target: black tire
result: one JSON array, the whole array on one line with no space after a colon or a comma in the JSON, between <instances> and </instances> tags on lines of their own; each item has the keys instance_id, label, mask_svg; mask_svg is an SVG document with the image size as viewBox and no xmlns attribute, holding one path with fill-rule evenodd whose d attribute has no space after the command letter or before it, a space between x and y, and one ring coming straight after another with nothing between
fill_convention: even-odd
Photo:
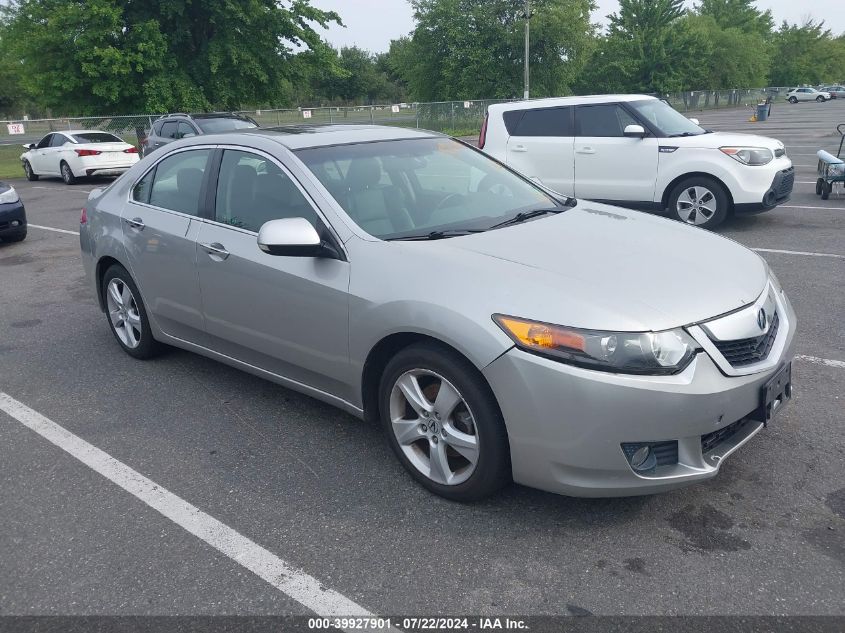
<instances>
[{"instance_id":1,"label":"black tire","mask_svg":"<svg viewBox=\"0 0 845 633\"><path fill-rule=\"evenodd\" d=\"M713 178L705 176L691 176L678 183L673 189L669 196L668 203L669 216L673 219L707 229L712 229L721 224L726 218L730 210L731 200L727 191L721 183ZM716 209L708 217L705 211L700 217L698 211L690 215L696 219L692 221L681 216L678 210L678 200L684 192L690 190L695 187L701 187L710 191L716 203ZM695 221L701 217L706 217L705 221Z\"/></svg>"},{"instance_id":2,"label":"black tire","mask_svg":"<svg viewBox=\"0 0 845 633\"><path fill-rule=\"evenodd\" d=\"M796 97L792 96L793 97L789 97L788 101L792 104L796 104L798 103L798 99Z\"/></svg>"},{"instance_id":3,"label":"black tire","mask_svg":"<svg viewBox=\"0 0 845 633\"><path fill-rule=\"evenodd\" d=\"M23 167L26 177L28 181L39 181L39 175L35 174L31 167L30 163L26 159L23 162Z\"/></svg>"},{"instance_id":4,"label":"black tire","mask_svg":"<svg viewBox=\"0 0 845 633\"><path fill-rule=\"evenodd\" d=\"M447 499L465 502L478 500L489 496L511 481L510 451L505 425L500 409L490 388L476 368L463 357L449 348L433 343L421 343L412 345L400 351L388 363L381 377L379 389L379 417L388 442L399 460L412 477L430 491ZM394 433L390 417L391 393L396 382L404 373L414 369L420 369L433 372L444 378L455 387L471 412L479 447L478 458L474 470L467 480L455 485L441 484L433 480L414 466L403 451Z\"/></svg>"},{"instance_id":5,"label":"black tire","mask_svg":"<svg viewBox=\"0 0 845 633\"><path fill-rule=\"evenodd\" d=\"M64 160L60 164L60 169L63 181L68 185L73 185L77 183L77 180L68 164Z\"/></svg>"},{"instance_id":6,"label":"black tire","mask_svg":"<svg viewBox=\"0 0 845 633\"><path fill-rule=\"evenodd\" d=\"M149 324L148 314L136 284L126 269L116 263L108 269L103 277L101 289L106 307L106 316L109 328L117 341L126 353L135 358L143 360L151 358L159 354L163 350L163 345L154 339ZM122 341L112 323L108 307L108 300L107 296L109 284L114 278L127 286L131 292L140 318L140 339L136 347L131 347Z\"/></svg>"},{"instance_id":7,"label":"black tire","mask_svg":"<svg viewBox=\"0 0 845 633\"><path fill-rule=\"evenodd\" d=\"M820 195L822 194L825 181L821 178L819 178L816 182L815 191L816 195Z\"/></svg>"},{"instance_id":8,"label":"black tire","mask_svg":"<svg viewBox=\"0 0 845 633\"><path fill-rule=\"evenodd\" d=\"M828 182L824 182L821 193L821 198L824 200L828 200L830 195L832 191L832 184Z\"/></svg>"},{"instance_id":9,"label":"black tire","mask_svg":"<svg viewBox=\"0 0 845 633\"><path fill-rule=\"evenodd\" d=\"M25 231L13 236L7 236L0 238L0 242L15 243L23 241L27 236L27 232Z\"/></svg>"},{"instance_id":10,"label":"black tire","mask_svg":"<svg viewBox=\"0 0 845 633\"><path fill-rule=\"evenodd\" d=\"M816 99L816 101L822 103L826 101L826 99L822 96L818 96Z\"/></svg>"}]
</instances>

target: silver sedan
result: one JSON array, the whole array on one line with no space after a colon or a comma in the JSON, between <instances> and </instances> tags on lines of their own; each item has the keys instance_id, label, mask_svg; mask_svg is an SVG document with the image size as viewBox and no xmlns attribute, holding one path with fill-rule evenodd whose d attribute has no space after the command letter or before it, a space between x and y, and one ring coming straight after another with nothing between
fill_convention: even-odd
<instances>
[{"instance_id":1,"label":"silver sedan","mask_svg":"<svg viewBox=\"0 0 845 633\"><path fill-rule=\"evenodd\" d=\"M511 481L563 494L586 496L633 495L665 490L715 476L725 458L767 425L790 397L795 314L777 280L759 255L717 235L658 217L558 195L456 140L427 132L370 126L303 127L198 137L175 142L147 156L109 187L92 191L82 216L80 236L86 275L119 345L133 358L149 359L165 344L191 350L320 399L381 424L398 459L416 480L433 492L457 500L481 499Z\"/></svg>"}]
</instances>

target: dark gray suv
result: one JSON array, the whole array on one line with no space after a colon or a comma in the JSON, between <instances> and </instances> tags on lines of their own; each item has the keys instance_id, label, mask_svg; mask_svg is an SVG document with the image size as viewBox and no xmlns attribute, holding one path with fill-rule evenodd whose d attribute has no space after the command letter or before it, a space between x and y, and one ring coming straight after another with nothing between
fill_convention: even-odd
<instances>
[{"instance_id":1,"label":"dark gray suv","mask_svg":"<svg viewBox=\"0 0 845 633\"><path fill-rule=\"evenodd\" d=\"M148 135L141 145L141 155L146 155L158 148L172 141L199 135L218 133L242 129L258 127L257 123L249 117L233 113L223 113L191 114L177 113L163 116L155 121Z\"/></svg>"}]
</instances>

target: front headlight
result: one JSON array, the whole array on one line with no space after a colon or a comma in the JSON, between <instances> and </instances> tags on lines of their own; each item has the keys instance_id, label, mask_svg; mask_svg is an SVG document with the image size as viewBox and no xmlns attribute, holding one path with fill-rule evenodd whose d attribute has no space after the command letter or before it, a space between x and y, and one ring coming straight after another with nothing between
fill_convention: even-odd
<instances>
[{"instance_id":1,"label":"front headlight","mask_svg":"<svg viewBox=\"0 0 845 633\"><path fill-rule=\"evenodd\" d=\"M0 204L13 203L18 201L19 197L17 193L13 187L9 187L7 190L0 192Z\"/></svg>"},{"instance_id":2,"label":"front headlight","mask_svg":"<svg viewBox=\"0 0 845 633\"><path fill-rule=\"evenodd\" d=\"M753 166L759 166L767 164L773 160L774 156L773 152L767 148L743 147L720 147L720 151L743 164Z\"/></svg>"},{"instance_id":3,"label":"front headlight","mask_svg":"<svg viewBox=\"0 0 845 633\"><path fill-rule=\"evenodd\" d=\"M658 332L612 332L571 328L504 315L496 314L492 318L514 342L521 349L568 363L592 369L623 373L661 375L677 373L687 366L694 356L698 345L682 328Z\"/></svg>"}]
</instances>

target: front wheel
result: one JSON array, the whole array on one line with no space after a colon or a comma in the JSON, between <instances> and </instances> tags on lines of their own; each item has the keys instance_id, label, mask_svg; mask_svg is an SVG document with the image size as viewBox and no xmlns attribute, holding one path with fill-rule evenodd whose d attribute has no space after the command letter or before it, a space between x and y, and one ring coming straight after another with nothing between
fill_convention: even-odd
<instances>
[{"instance_id":1,"label":"front wheel","mask_svg":"<svg viewBox=\"0 0 845 633\"><path fill-rule=\"evenodd\" d=\"M820 103L825 101L825 98L822 96L818 96L816 99L817 102L821 102Z\"/></svg>"},{"instance_id":2,"label":"front wheel","mask_svg":"<svg viewBox=\"0 0 845 633\"><path fill-rule=\"evenodd\" d=\"M726 190L720 183L713 179L702 176L694 176L681 181L673 190L669 197L669 210L672 217L683 222L703 228L711 229L722 223L727 216L730 203L730 199Z\"/></svg>"},{"instance_id":3,"label":"front wheel","mask_svg":"<svg viewBox=\"0 0 845 633\"><path fill-rule=\"evenodd\" d=\"M417 344L400 351L388 364L381 378L379 394L380 418L390 446L407 471L427 489L443 497L458 501L472 501L487 497L510 481L511 473L508 440L501 412L489 387L475 367L454 351L436 344Z\"/></svg>"},{"instance_id":4,"label":"front wheel","mask_svg":"<svg viewBox=\"0 0 845 633\"><path fill-rule=\"evenodd\" d=\"M160 351L161 345L153 338L147 313L136 284L126 269L119 265L113 265L106 272L103 278L102 287L110 329L125 352L138 359L147 359L153 357Z\"/></svg>"},{"instance_id":5,"label":"front wheel","mask_svg":"<svg viewBox=\"0 0 845 633\"><path fill-rule=\"evenodd\" d=\"M39 177L32 169L30 164L27 160L23 160L23 167L26 177L28 181L38 181Z\"/></svg>"},{"instance_id":6,"label":"front wheel","mask_svg":"<svg viewBox=\"0 0 845 633\"><path fill-rule=\"evenodd\" d=\"M68 164L63 161L60 166L61 175L63 180L67 185L71 185L76 184L77 180Z\"/></svg>"},{"instance_id":7,"label":"front wheel","mask_svg":"<svg viewBox=\"0 0 845 633\"><path fill-rule=\"evenodd\" d=\"M823 191L825 180L822 178L818 178L816 182L815 189L816 196L817 195L821 195Z\"/></svg>"},{"instance_id":8,"label":"front wheel","mask_svg":"<svg viewBox=\"0 0 845 633\"><path fill-rule=\"evenodd\" d=\"M792 104L796 104L798 101L798 99L796 97L792 96L793 97L789 97L788 101Z\"/></svg>"}]
</instances>

